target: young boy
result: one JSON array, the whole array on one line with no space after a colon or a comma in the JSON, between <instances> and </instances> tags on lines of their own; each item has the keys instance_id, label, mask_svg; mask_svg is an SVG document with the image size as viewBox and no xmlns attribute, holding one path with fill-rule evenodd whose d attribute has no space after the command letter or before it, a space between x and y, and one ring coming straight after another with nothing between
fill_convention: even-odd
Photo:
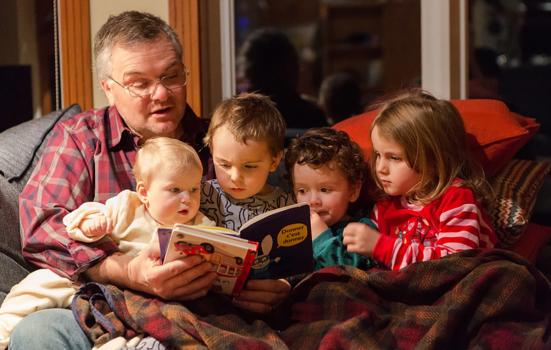
<instances>
[{"instance_id":1,"label":"young boy","mask_svg":"<svg viewBox=\"0 0 551 350\"><path fill-rule=\"evenodd\" d=\"M269 97L254 93L245 93L221 102L214 112L204 141L211 151L216 175L216 179L203 183L200 209L206 216L215 221L217 226L223 226L238 231L245 222L261 213L294 203L292 195L267 183L268 175L276 170L283 154L286 125L281 115ZM291 288L286 280L254 279L248 281L238 298L231 301L235 306L257 313L266 313L271 311L276 304L286 298Z\"/></svg>"},{"instance_id":2,"label":"young boy","mask_svg":"<svg viewBox=\"0 0 551 350\"><path fill-rule=\"evenodd\" d=\"M237 231L248 220L267 211L294 203L292 196L281 189L267 184L269 173L276 171L283 155L285 131L285 123L281 115L269 97L254 93L246 93L223 101L214 112L204 142L210 148L213 160L216 179L203 183L201 201L201 211L218 225Z\"/></svg>"},{"instance_id":3,"label":"young boy","mask_svg":"<svg viewBox=\"0 0 551 350\"><path fill-rule=\"evenodd\" d=\"M161 226L171 226L176 223L212 225L215 224L199 212L201 178L203 170L200 158L192 147L176 139L164 137L160 137L147 140L137 153L133 172L136 179L136 191L125 190L104 203L86 202L62 219L71 238L85 242L95 242L109 234L118 245L121 253L136 254L157 240L156 229ZM30 274L10 291L0 308L0 350L8 345L9 335L17 323L25 316L35 311L56 307L67 308L78 288L70 280L59 276L47 269L40 269Z\"/></svg>"},{"instance_id":4,"label":"young boy","mask_svg":"<svg viewBox=\"0 0 551 350\"><path fill-rule=\"evenodd\" d=\"M348 265L363 269L368 269L376 265L372 259L362 255L348 252L346 247L343 243L343 229L349 222L359 222L374 226L368 217L352 217L349 213L349 205L358 199L367 167L360 147L348 137L346 133L326 127L310 129L301 136L291 140L285 155L285 165L293 187L297 202L307 202L311 209L311 220L315 265L315 269L337 265Z\"/></svg>"}]
</instances>

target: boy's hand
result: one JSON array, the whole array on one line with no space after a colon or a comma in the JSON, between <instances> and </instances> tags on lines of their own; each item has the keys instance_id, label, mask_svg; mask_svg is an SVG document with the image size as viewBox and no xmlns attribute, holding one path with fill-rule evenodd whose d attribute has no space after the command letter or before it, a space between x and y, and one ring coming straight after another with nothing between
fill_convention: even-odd
<instances>
[{"instance_id":1,"label":"boy's hand","mask_svg":"<svg viewBox=\"0 0 551 350\"><path fill-rule=\"evenodd\" d=\"M95 237L102 236L109 233L113 231L113 223L109 218L104 215L99 215L92 218L88 218L83 220L79 225L81 230L85 236L90 237Z\"/></svg>"},{"instance_id":2,"label":"boy's hand","mask_svg":"<svg viewBox=\"0 0 551 350\"><path fill-rule=\"evenodd\" d=\"M360 254L367 256L371 256L380 234L378 231L363 223L353 222L345 226L343 233L343 244L347 246L347 251Z\"/></svg>"},{"instance_id":3,"label":"boy's hand","mask_svg":"<svg viewBox=\"0 0 551 350\"><path fill-rule=\"evenodd\" d=\"M312 232L312 240L316 240L314 239L329 227L326 224L318 214L314 211L310 211L311 228Z\"/></svg>"},{"instance_id":4,"label":"boy's hand","mask_svg":"<svg viewBox=\"0 0 551 350\"><path fill-rule=\"evenodd\" d=\"M291 289L290 283L283 279L276 280L266 279L259 279L257 280L249 280L237 298L232 301L234 305L243 309L258 313L267 313L273 310L274 306L285 299L288 295Z\"/></svg>"}]
</instances>

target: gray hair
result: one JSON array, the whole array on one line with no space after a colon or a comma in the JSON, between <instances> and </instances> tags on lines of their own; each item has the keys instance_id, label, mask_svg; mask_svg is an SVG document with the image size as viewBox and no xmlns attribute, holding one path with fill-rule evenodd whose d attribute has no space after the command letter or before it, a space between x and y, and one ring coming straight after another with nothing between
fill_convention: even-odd
<instances>
[{"instance_id":1,"label":"gray hair","mask_svg":"<svg viewBox=\"0 0 551 350\"><path fill-rule=\"evenodd\" d=\"M129 46L138 43L143 43L152 42L163 36L170 41L180 61L182 61L183 50L177 35L174 31L165 21L158 17L148 13L135 11L127 11L114 16L110 16L106 22L100 29L95 36L94 43L94 55L96 63L96 70L99 80L105 79L109 76L111 69L111 51L116 45Z\"/></svg>"}]
</instances>

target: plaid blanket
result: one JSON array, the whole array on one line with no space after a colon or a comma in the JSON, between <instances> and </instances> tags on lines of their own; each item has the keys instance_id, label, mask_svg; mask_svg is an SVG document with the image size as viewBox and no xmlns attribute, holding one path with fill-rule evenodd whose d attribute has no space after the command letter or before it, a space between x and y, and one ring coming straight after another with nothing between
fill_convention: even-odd
<instances>
[{"instance_id":1,"label":"plaid blanket","mask_svg":"<svg viewBox=\"0 0 551 350\"><path fill-rule=\"evenodd\" d=\"M171 349L343 349L358 348L381 349L462 349L471 347L489 349L551 349L551 283L527 261L505 250L470 250L433 261L414 264L399 271L371 270L367 272L348 267L336 267L326 268L309 275L296 286L287 300L268 317L261 318L235 310L224 297L214 294L193 302L182 304L167 302L108 285L88 284L81 289L73 301L73 311L81 326L95 344L99 345L116 336L130 337L136 333L151 335Z\"/></svg>"}]
</instances>

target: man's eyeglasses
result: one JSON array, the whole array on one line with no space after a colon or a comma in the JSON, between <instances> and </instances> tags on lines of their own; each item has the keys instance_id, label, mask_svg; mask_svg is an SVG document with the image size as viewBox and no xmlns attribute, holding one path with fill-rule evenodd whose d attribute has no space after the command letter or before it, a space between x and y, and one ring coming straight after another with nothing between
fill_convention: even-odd
<instances>
[{"instance_id":1,"label":"man's eyeglasses","mask_svg":"<svg viewBox=\"0 0 551 350\"><path fill-rule=\"evenodd\" d=\"M184 69L167 75L155 80L142 79L127 85L122 84L111 77L109 79L124 89L130 96L143 98L152 96L155 92L159 84L163 85L170 93L174 93L185 86L187 83L187 78L189 73L185 67Z\"/></svg>"}]
</instances>

